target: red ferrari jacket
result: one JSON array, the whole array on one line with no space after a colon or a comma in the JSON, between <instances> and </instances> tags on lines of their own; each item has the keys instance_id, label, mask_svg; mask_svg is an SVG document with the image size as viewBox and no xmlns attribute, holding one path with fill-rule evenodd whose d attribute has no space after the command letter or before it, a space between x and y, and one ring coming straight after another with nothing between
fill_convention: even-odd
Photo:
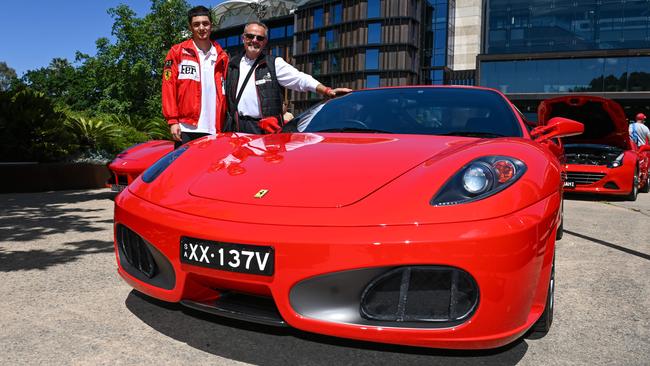
<instances>
[{"instance_id":1,"label":"red ferrari jacket","mask_svg":"<svg viewBox=\"0 0 650 366\"><path fill-rule=\"evenodd\" d=\"M162 84L162 107L164 116L169 125L181 122L197 126L201 110L201 80L200 64L197 50L191 38L181 43L172 46L165 59ZM217 59L215 65L214 75L217 99L216 128L218 132L222 131L226 113L226 102L223 90L225 75L228 63L228 56L218 44L213 41L213 45L217 51Z\"/></svg>"}]
</instances>

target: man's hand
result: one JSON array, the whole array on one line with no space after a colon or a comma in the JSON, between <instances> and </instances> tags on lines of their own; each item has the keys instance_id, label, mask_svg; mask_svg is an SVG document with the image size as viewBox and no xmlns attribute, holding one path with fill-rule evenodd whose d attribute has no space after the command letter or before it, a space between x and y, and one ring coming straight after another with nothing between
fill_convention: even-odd
<instances>
[{"instance_id":1,"label":"man's hand","mask_svg":"<svg viewBox=\"0 0 650 366\"><path fill-rule=\"evenodd\" d=\"M173 139L177 141L181 141L181 134L180 125L177 123L170 125L170 132L172 136Z\"/></svg>"},{"instance_id":2,"label":"man's hand","mask_svg":"<svg viewBox=\"0 0 650 366\"><path fill-rule=\"evenodd\" d=\"M333 98L347 94L353 91L352 89L346 88L335 88L334 90L333 88L329 94L329 96Z\"/></svg>"},{"instance_id":3,"label":"man's hand","mask_svg":"<svg viewBox=\"0 0 650 366\"><path fill-rule=\"evenodd\" d=\"M264 131L268 133L276 133L280 131L281 130L281 126L280 126L276 117L265 117L267 118L263 118L258 121L258 126Z\"/></svg>"}]
</instances>

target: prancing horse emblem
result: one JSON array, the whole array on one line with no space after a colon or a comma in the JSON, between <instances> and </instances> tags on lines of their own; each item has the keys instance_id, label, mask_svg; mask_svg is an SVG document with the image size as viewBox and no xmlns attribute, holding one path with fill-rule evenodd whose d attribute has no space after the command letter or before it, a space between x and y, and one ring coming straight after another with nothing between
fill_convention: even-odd
<instances>
[{"instance_id":1,"label":"prancing horse emblem","mask_svg":"<svg viewBox=\"0 0 650 366\"><path fill-rule=\"evenodd\" d=\"M254 197L255 198L259 198L257 199L264 197L268 192L268 190L266 189L262 189L256 193Z\"/></svg>"}]
</instances>

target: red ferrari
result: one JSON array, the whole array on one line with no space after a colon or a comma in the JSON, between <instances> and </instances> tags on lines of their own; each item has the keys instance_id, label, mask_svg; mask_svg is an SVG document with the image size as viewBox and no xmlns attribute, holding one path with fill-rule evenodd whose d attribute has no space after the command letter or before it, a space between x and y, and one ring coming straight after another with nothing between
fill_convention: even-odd
<instances>
[{"instance_id":1,"label":"red ferrari","mask_svg":"<svg viewBox=\"0 0 650 366\"><path fill-rule=\"evenodd\" d=\"M621 106L613 100L594 96L564 96L543 101L538 108L538 121L543 124L555 117L566 117L583 123L585 127L584 134L563 139L566 156L566 164L567 178L565 182L565 191L572 193L592 193L623 196L632 201L636 200L638 191L647 192L650 188L650 178L648 174L648 154L650 145L639 149L629 136L627 119Z\"/></svg>"},{"instance_id":2,"label":"red ferrari","mask_svg":"<svg viewBox=\"0 0 650 366\"><path fill-rule=\"evenodd\" d=\"M121 191L151 165L166 154L174 150L174 141L154 140L132 146L118 154L116 157L108 166L111 175L106 184L113 191Z\"/></svg>"},{"instance_id":3,"label":"red ferrari","mask_svg":"<svg viewBox=\"0 0 650 366\"><path fill-rule=\"evenodd\" d=\"M562 170L556 138L582 133L583 124L557 117L530 132L522 116L500 92L484 88L427 86L362 90L316 105L286 125L279 135L222 134L192 141L158 160L115 199L115 247L119 274L135 289L152 297L221 316L358 340L438 348L482 349L498 347L513 342L531 329L538 336L548 332L553 315L555 241L562 218Z\"/></svg>"}]
</instances>

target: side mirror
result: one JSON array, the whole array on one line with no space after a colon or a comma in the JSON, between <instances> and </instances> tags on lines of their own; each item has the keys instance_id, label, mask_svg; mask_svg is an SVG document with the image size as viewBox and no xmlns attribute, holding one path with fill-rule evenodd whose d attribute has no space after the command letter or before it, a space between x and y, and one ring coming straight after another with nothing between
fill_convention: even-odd
<instances>
[{"instance_id":1,"label":"side mirror","mask_svg":"<svg viewBox=\"0 0 650 366\"><path fill-rule=\"evenodd\" d=\"M531 136L535 141L539 142L551 139L556 138L578 135L584 132L584 126L582 123L569 119L561 117L555 117L550 119L546 125L537 127L530 132Z\"/></svg>"},{"instance_id":2,"label":"side mirror","mask_svg":"<svg viewBox=\"0 0 650 366\"><path fill-rule=\"evenodd\" d=\"M650 145L643 145L639 147L639 152L644 153L650 153Z\"/></svg>"}]
</instances>

